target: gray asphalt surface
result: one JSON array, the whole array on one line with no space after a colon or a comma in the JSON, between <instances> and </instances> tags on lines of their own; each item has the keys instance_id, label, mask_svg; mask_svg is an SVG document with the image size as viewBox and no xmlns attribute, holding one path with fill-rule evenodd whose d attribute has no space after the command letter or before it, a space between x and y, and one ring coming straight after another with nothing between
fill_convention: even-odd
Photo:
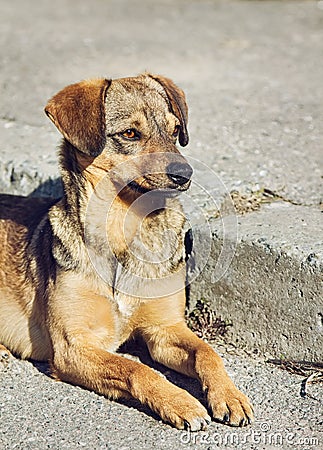
<instances>
[{"instance_id":1,"label":"gray asphalt surface","mask_svg":"<svg viewBox=\"0 0 323 450\"><path fill-rule=\"evenodd\" d=\"M123 449L187 449L235 448L240 449L322 449L323 438L322 397L322 385L314 384L307 387L308 397L302 398L300 394L303 377L290 374L266 363L237 354L230 355L226 353L225 360L228 371L239 387L250 396L254 405L257 419L254 425L241 429L232 428L213 422L205 432L189 433L174 429L163 423L147 409L133 402L118 403L110 401L89 391L52 380L42 372L46 369L43 365L34 366L30 363L14 360L11 367L0 375L0 447L6 449L42 450L47 449ZM203 402L203 397L197 382L179 375L165 368L162 373L179 386L186 389ZM144 351L139 353L142 361L154 365Z\"/></svg>"},{"instance_id":2,"label":"gray asphalt surface","mask_svg":"<svg viewBox=\"0 0 323 450\"><path fill-rule=\"evenodd\" d=\"M126 0L44 0L40 2L13 0L9 2L1 1L0 20L0 94L1 102L0 125L0 187L2 191L29 194L41 183L58 176L56 153L59 135L42 112L47 99L67 84L86 78L101 76L114 77L134 75L145 70L164 74L173 79L185 90L190 108L190 144L185 153L205 163L218 174L229 191L253 192L266 187L292 202L307 207L307 218L317 214L322 203L323 71L323 2L309 1ZM239 352L225 357L229 373L254 402L257 420L252 427L238 431L212 422L207 434L199 433L191 436L162 423L145 409L133 403L123 404L113 402L77 387L55 382L44 373L45 367L14 359L10 368L0 374L0 449L131 449L215 448L260 449L323 449L322 384L308 385L308 397L300 397L302 377L293 375ZM195 383L166 370L166 375L201 398L201 392ZM212 179L207 175L204 182L206 188L212 188ZM48 184L48 193L53 191L53 183Z\"/></svg>"}]
</instances>

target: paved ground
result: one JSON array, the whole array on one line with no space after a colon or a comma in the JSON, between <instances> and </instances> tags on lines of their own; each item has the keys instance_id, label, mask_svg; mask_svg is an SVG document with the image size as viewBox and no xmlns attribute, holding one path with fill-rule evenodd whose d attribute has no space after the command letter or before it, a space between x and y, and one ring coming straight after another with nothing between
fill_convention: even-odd
<instances>
[{"instance_id":1,"label":"paved ground","mask_svg":"<svg viewBox=\"0 0 323 450\"><path fill-rule=\"evenodd\" d=\"M115 450L138 449L212 449L216 448L255 449L318 449L323 447L322 385L309 385L307 389L308 395L305 399L300 394L303 377L293 375L264 363L260 360L253 360L240 355L226 355L226 364L230 374L241 389L248 393L254 404L257 418L253 426L242 429L230 428L213 422L206 431L192 434L174 429L158 420L150 411L133 403L122 404L108 401L104 398L80 388L56 382L49 378L38 369L45 370L44 366L35 367L30 363L15 360L10 369L0 375L0 448L25 450L66 449L71 450L83 448L88 450L107 449ZM202 394L196 382L167 370L163 372L171 381L188 390L203 402ZM152 363L143 351L140 358L145 362Z\"/></svg>"},{"instance_id":2,"label":"paved ground","mask_svg":"<svg viewBox=\"0 0 323 450\"><path fill-rule=\"evenodd\" d=\"M42 112L48 98L67 84L93 76L115 77L136 74L146 69L172 77L186 92L190 109L191 143L184 153L206 165L209 170L196 170L197 181L214 197L219 178L228 192L234 190L249 199L267 189L281 200L257 212L239 218L240 240L249 250L238 249L247 272L253 274L257 290L249 286L251 299L258 299L261 285L281 299L281 287L293 279L305 277L303 285L296 282L286 291L282 300L291 317L285 319L291 333L270 327L266 337L258 309L251 310L250 327L258 324L258 329L249 329L254 346L267 345L271 337L278 349L301 348L297 331L307 322L303 330L305 354L319 355L322 349L323 305L317 281L322 265L322 232L320 208L322 204L323 70L323 2L272 1L150 0L64 0L36 2L13 0L1 4L0 29L1 66L0 79L1 112L0 117L0 190L8 192L29 194L45 181L40 193L58 192L56 151L59 135ZM322 385L310 386L308 390L312 397L300 398L300 378L244 356L237 355L227 358L227 366L241 387L248 391L256 406L258 422L248 430L236 431L212 423L208 435L194 439L159 422L144 410L111 402L79 388L55 383L30 363L15 361L11 369L0 375L0 449L145 448L241 448L245 449L278 448L309 449L322 447ZM275 266L271 274L255 270L277 260L277 253L292 259L287 278L284 264ZM238 299L242 284L233 285L243 271L234 264L228 280L231 289L237 288L232 297ZM204 209L208 207L207 197L196 192L197 204ZM281 311L275 302L270 307L273 320ZM230 298L230 289L222 284L221 297ZM301 320L306 315L300 305L309 305L308 322ZM194 383L186 381L185 386L199 394ZM257 260L250 248L264 251ZM263 223L267 223L266 233L259 231ZM218 304L224 313L228 306ZM171 379L180 380L171 373Z\"/></svg>"}]
</instances>

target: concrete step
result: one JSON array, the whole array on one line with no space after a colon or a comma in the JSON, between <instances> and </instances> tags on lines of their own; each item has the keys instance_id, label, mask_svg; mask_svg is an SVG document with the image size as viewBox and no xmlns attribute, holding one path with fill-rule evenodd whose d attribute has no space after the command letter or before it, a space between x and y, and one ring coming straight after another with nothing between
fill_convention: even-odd
<instances>
[{"instance_id":1,"label":"concrete step","mask_svg":"<svg viewBox=\"0 0 323 450\"><path fill-rule=\"evenodd\" d=\"M0 192L21 195L28 195L55 196L59 197L62 193L61 184L59 178L59 173L56 150L59 142L58 138L58 134L47 126L33 126L12 120L4 119L0 121L0 146L1 150L0 167Z\"/></svg>"},{"instance_id":2,"label":"concrete step","mask_svg":"<svg viewBox=\"0 0 323 450\"><path fill-rule=\"evenodd\" d=\"M207 304L228 325L225 339L237 346L253 354L279 358L321 361L323 357L323 303L322 274L323 264L322 215L321 211L280 201L264 206L258 211L241 216L218 219L206 226L193 229L194 242L192 257L189 261L190 268L190 311L194 310L198 300Z\"/></svg>"}]
</instances>

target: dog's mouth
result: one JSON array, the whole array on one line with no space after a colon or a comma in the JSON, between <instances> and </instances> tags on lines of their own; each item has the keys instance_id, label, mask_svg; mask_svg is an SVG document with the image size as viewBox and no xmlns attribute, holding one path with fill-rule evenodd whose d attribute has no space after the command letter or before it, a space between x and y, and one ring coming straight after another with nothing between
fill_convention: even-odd
<instances>
[{"instance_id":1,"label":"dog's mouth","mask_svg":"<svg viewBox=\"0 0 323 450\"><path fill-rule=\"evenodd\" d=\"M169 163L163 170L156 168L156 160L154 167L149 167L150 159L144 168L142 163L134 169L129 177L128 167L119 167L111 172L113 180L120 193L124 196L130 196L134 198L147 193L153 193L165 197L173 197L188 190L191 184L191 179L193 171L192 167L187 163L182 161Z\"/></svg>"},{"instance_id":2,"label":"dog's mouth","mask_svg":"<svg viewBox=\"0 0 323 450\"><path fill-rule=\"evenodd\" d=\"M127 187L139 194L143 194L154 191L159 194L169 197L173 197L178 195L182 192L188 191L192 180L186 180L185 183L179 184L175 182L170 182L166 180L157 180L156 178L146 177L142 177L132 181L127 184Z\"/></svg>"},{"instance_id":3,"label":"dog's mouth","mask_svg":"<svg viewBox=\"0 0 323 450\"><path fill-rule=\"evenodd\" d=\"M166 196L173 196L186 191L190 187L193 170L189 164L185 163L174 162L169 164L166 168L166 171L161 173L152 173L143 175L129 182L128 187L137 192L143 194L154 190Z\"/></svg>"}]
</instances>

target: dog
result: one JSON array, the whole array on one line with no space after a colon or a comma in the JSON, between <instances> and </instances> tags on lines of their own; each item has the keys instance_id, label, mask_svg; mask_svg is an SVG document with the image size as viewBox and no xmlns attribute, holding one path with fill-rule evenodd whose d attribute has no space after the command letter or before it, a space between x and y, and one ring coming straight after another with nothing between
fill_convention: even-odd
<instances>
[{"instance_id":1,"label":"dog","mask_svg":"<svg viewBox=\"0 0 323 450\"><path fill-rule=\"evenodd\" d=\"M239 391L228 375L221 359L209 345L197 337L187 326L184 319L185 293L184 216L176 196L189 189L193 170L175 144L187 145L189 137L187 129L188 111L184 93L172 80L162 76L145 73L135 77L115 79L96 79L84 81L65 87L48 102L45 112L63 136L59 156L64 195L60 200L2 195L0 199L1 216L0 225L0 328L1 358L5 363L11 353L22 358L49 362L53 378L87 388L112 399L133 398L148 406L166 422L179 429L204 430L211 420L207 409L189 393L166 380L145 364L116 353L120 345L139 335L145 342L153 360L181 373L199 380L206 395L209 412L215 420L234 426L245 426L253 421L253 409L247 397Z\"/></svg>"}]
</instances>

